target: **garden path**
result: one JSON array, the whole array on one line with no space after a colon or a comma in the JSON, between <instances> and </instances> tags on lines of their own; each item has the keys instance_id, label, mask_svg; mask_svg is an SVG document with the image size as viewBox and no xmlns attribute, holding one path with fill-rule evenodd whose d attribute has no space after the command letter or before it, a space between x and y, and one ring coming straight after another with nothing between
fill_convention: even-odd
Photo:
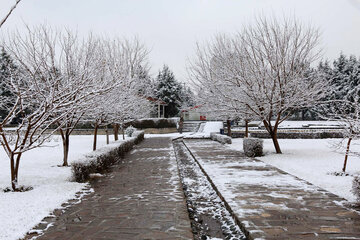
<instances>
[{"instance_id":1,"label":"garden path","mask_svg":"<svg viewBox=\"0 0 360 240\"><path fill-rule=\"evenodd\" d=\"M37 239L65 239L69 240L82 239L187 239L193 239L189 218L179 177L172 143L170 138L152 138L145 140L134 148L120 163L114 166L106 176L93 182L94 193L84 197L81 203L69 207L62 215L58 216L53 226Z\"/></svg>"}]
</instances>

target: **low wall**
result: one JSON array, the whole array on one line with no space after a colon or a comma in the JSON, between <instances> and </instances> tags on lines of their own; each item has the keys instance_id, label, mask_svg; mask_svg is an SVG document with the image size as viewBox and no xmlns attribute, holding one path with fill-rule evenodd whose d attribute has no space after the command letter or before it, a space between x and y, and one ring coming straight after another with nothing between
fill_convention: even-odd
<instances>
[{"instance_id":1,"label":"low wall","mask_svg":"<svg viewBox=\"0 0 360 240\"><path fill-rule=\"evenodd\" d=\"M278 139L317 139L336 138L343 138L343 132L341 131L304 131L306 130L300 131L293 131L289 130L285 132L278 132L277 135ZM250 131L249 136L249 137L256 138L271 138L269 133L266 131ZM244 132L232 132L232 138L244 138Z\"/></svg>"}]
</instances>

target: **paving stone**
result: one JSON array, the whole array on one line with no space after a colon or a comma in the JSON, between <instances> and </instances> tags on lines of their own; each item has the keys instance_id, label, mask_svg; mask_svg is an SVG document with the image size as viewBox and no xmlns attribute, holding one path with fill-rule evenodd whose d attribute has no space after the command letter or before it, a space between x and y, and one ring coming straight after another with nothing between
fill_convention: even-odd
<instances>
[{"instance_id":1,"label":"paving stone","mask_svg":"<svg viewBox=\"0 0 360 240\"><path fill-rule=\"evenodd\" d=\"M249 239L275 239L279 240L298 239L360 239L360 215L354 211L338 205L345 200L337 196L283 171L252 158L247 157L239 151L234 151L219 143L208 140L195 140L185 139L185 144L208 174L213 182L230 206L240 222L243 222L248 234ZM258 179L260 175L265 179L273 177L280 180L290 179L291 183L287 184L283 181L278 184L262 184L252 180L253 176ZM238 182L234 175L242 177L242 172L244 176L249 176L248 181L244 180ZM231 181L225 182L230 177ZM221 169L216 171L211 169Z\"/></svg>"},{"instance_id":2,"label":"paving stone","mask_svg":"<svg viewBox=\"0 0 360 240\"><path fill-rule=\"evenodd\" d=\"M85 197L81 203L69 207L47 231L39 239L114 239L193 239L190 222L178 174L176 161L170 138L153 138L146 139L133 150L117 165L112 168L112 172L103 178L91 182L95 192Z\"/></svg>"}]
</instances>

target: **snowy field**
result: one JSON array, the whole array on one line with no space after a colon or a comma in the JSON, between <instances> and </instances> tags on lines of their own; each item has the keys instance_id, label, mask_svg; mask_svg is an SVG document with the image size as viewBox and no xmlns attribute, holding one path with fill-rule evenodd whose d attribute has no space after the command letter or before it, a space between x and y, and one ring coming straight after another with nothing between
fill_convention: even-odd
<instances>
[{"instance_id":1,"label":"snowy field","mask_svg":"<svg viewBox=\"0 0 360 240\"><path fill-rule=\"evenodd\" d=\"M17 239L22 237L45 217L49 215L54 209L61 207L61 204L74 197L75 193L83 189L87 185L69 181L71 174L71 167L57 167L62 164L62 145L60 136L54 136L52 141L47 144L53 147L44 147L32 150L23 155L19 170L19 184L35 188L30 191L19 193L8 192L4 194L3 189L10 186L10 164L2 148L0 151L0 240L6 240ZM86 136L70 136L70 142L69 163L81 158L83 155L92 151L92 146L93 136L88 135ZM106 137L101 135L98 138L98 149L106 145Z\"/></svg>"},{"instance_id":2,"label":"snowy field","mask_svg":"<svg viewBox=\"0 0 360 240\"><path fill-rule=\"evenodd\" d=\"M356 201L355 195L351 192L353 176L337 176L330 174L334 172L341 172L344 159L344 154L337 151L331 146L340 141L339 139L279 139L279 143L282 150L283 154L276 154L274 148L273 144L271 139L264 139L264 150L265 156L257 158L263 161L298 177L337 195L346 199L351 202ZM350 156L348 160L347 169L347 173L353 174L360 174L360 157L354 156ZM233 149L243 151L242 144L242 139L233 139L233 144L227 146ZM360 152L360 141L354 141L351 148L354 151Z\"/></svg>"}]
</instances>

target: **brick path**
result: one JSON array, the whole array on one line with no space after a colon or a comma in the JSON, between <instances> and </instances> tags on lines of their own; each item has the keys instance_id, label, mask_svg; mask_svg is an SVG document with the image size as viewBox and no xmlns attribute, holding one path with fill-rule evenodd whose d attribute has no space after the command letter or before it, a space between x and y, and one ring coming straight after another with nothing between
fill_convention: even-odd
<instances>
[{"instance_id":1,"label":"brick path","mask_svg":"<svg viewBox=\"0 0 360 240\"><path fill-rule=\"evenodd\" d=\"M188 215L180 183L172 144L169 138L146 139L129 154L125 158L123 162L113 168L111 174L93 183L95 193L85 197L81 203L71 207L56 221L54 226L48 229L39 239L65 239L69 240L82 239L193 239Z\"/></svg>"},{"instance_id":2,"label":"brick path","mask_svg":"<svg viewBox=\"0 0 360 240\"><path fill-rule=\"evenodd\" d=\"M324 239L360 240L360 214L338 205L343 199L311 184L255 159L245 157L241 152L232 150L219 143L208 140L184 140L184 142L207 173L240 222L246 229L249 239L267 239L288 240L307 239L311 240Z\"/></svg>"}]
</instances>

